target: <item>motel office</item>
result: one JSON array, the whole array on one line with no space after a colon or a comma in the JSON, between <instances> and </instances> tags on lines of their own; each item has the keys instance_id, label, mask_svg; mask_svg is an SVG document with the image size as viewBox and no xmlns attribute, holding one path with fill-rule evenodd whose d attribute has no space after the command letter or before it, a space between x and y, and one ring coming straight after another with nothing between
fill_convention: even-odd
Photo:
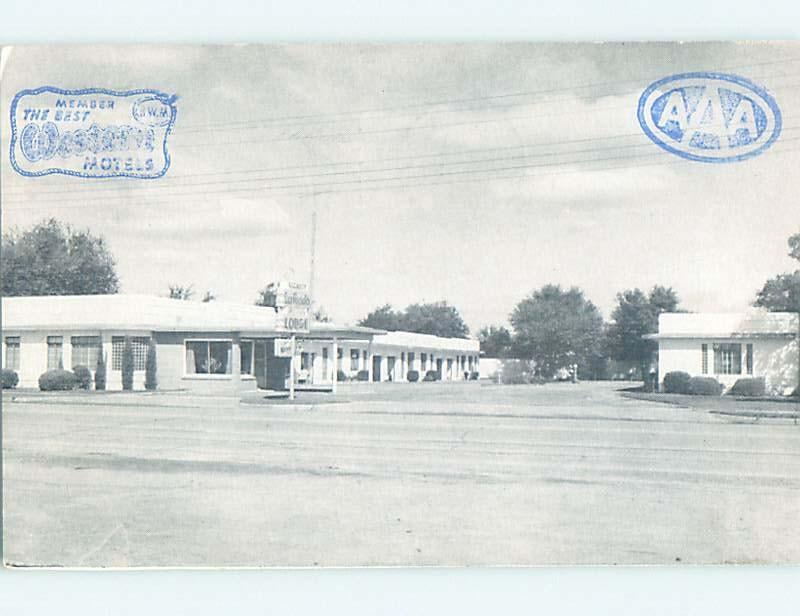
<instances>
[{"instance_id":1,"label":"motel office","mask_svg":"<svg viewBox=\"0 0 800 616\"><path fill-rule=\"evenodd\" d=\"M694 376L710 376L716 378L728 390L739 378L758 377L764 378L767 392L776 395L789 395L797 389L800 375L800 326L797 313L776 313L754 310L745 314L667 313L660 315L658 333L645 337L658 341L659 379L663 385L664 374L675 371L682 371Z\"/></svg>"},{"instance_id":2,"label":"motel office","mask_svg":"<svg viewBox=\"0 0 800 616\"><path fill-rule=\"evenodd\" d=\"M288 334L280 329L277 312L271 308L219 302L206 303L121 294L107 295L18 297L3 298L3 366L19 373L19 387L37 387L39 376L47 370L84 365L94 372L100 353L106 360L108 389L121 389L122 355L126 337L131 341L134 359L134 388L143 388L146 356L151 339L156 344L158 388L168 390L184 389L208 393L263 389L284 390L287 386L292 362L300 387L336 389L338 380L405 381L409 371L417 371L421 380L429 369L440 373L442 380L460 380L479 367L479 344L477 340L439 337L405 332L391 332L356 326L341 326L330 323L315 324L308 333L298 335L294 360L280 353Z\"/></svg>"}]
</instances>

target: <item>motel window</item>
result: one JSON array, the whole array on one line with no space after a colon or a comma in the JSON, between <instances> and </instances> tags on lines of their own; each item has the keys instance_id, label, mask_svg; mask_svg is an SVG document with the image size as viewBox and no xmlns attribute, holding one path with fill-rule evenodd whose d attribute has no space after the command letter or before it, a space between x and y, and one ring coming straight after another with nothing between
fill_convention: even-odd
<instances>
[{"instance_id":1,"label":"motel window","mask_svg":"<svg viewBox=\"0 0 800 616\"><path fill-rule=\"evenodd\" d=\"M101 340L100 336L72 336L71 341L72 353L71 358L73 367L80 365L92 369L96 368L101 352Z\"/></svg>"},{"instance_id":2,"label":"motel window","mask_svg":"<svg viewBox=\"0 0 800 616\"><path fill-rule=\"evenodd\" d=\"M134 366L134 370L140 371L145 369L146 357L150 339L147 337L130 337L131 347L133 352ZM116 371L122 369L122 359L124 351L125 341L125 336L114 336L112 339L112 361L111 369Z\"/></svg>"},{"instance_id":3,"label":"motel window","mask_svg":"<svg viewBox=\"0 0 800 616\"><path fill-rule=\"evenodd\" d=\"M425 353L421 353L421 371L424 372L427 370L427 354Z\"/></svg>"},{"instance_id":4,"label":"motel window","mask_svg":"<svg viewBox=\"0 0 800 616\"><path fill-rule=\"evenodd\" d=\"M708 345L704 343L701 346L701 370L702 374L708 374Z\"/></svg>"},{"instance_id":5,"label":"motel window","mask_svg":"<svg viewBox=\"0 0 800 616\"><path fill-rule=\"evenodd\" d=\"M47 336L47 364L48 370L63 368L63 340L62 336Z\"/></svg>"},{"instance_id":6,"label":"motel window","mask_svg":"<svg viewBox=\"0 0 800 616\"><path fill-rule=\"evenodd\" d=\"M5 360L4 367L13 370L19 370L20 366L20 337L16 336L5 337L6 350L5 348Z\"/></svg>"},{"instance_id":7,"label":"motel window","mask_svg":"<svg viewBox=\"0 0 800 616\"><path fill-rule=\"evenodd\" d=\"M323 374L327 379L328 371L328 348L323 346L322 351L322 370Z\"/></svg>"},{"instance_id":8,"label":"motel window","mask_svg":"<svg viewBox=\"0 0 800 616\"><path fill-rule=\"evenodd\" d=\"M360 351L357 349L351 349L350 354L350 371L358 370L359 366Z\"/></svg>"},{"instance_id":9,"label":"motel window","mask_svg":"<svg viewBox=\"0 0 800 616\"><path fill-rule=\"evenodd\" d=\"M241 374L253 375L253 348L254 350L253 341L240 341Z\"/></svg>"},{"instance_id":10,"label":"motel window","mask_svg":"<svg viewBox=\"0 0 800 616\"><path fill-rule=\"evenodd\" d=\"M716 374L741 374L741 344L730 343L713 344L714 358L714 369Z\"/></svg>"},{"instance_id":11,"label":"motel window","mask_svg":"<svg viewBox=\"0 0 800 616\"><path fill-rule=\"evenodd\" d=\"M232 342L228 340L187 340L185 344L186 354L186 374L231 375Z\"/></svg>"},{"instance_id":12,"label":"motel window","mask_svg":"<svg viewBox=\"0 0 800 616\"><path fill-rule=\"evenodd\" d=\"M753 352L753 344L746 344L746 371L748 375L753 375L753 365L754 361Z\"/></svg>"},{"instance_id":13,"label":"motel window","mask_svg":"<svg viewBox=\"0 0 800 616\"><path fill-rule=\"evenodd\" d=\"M301 352L301 370L309 370L312 368L311 355L309 352Z\"/></svg>"},{"instance_id":14,"label":"motel window","mask_svg":"<svg viewBox=\"0 0 800 616\"><path fill-rule=\"evenodd\" d=\"M415 353L413 352L409 352L408 355L408 360L409 368L413 370L413 366L415 359Z\"/></svg>"}]
</instances>

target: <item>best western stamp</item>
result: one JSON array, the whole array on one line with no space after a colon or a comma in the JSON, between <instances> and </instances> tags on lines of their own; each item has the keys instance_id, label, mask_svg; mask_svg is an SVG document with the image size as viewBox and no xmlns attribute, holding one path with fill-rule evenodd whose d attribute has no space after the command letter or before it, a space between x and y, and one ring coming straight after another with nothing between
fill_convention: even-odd
<instances>
[{"instance_id":1,"label":"best western stamp","mask_svg":"<svg viewBox=\"0 0 800 616\"><path fill-rule=\"evenodd\" d=\"M170 164L167 141L176 117L175 97L153 90L135 90L119 92L97 88L78 90L65 90L47 86L36 89L20 91L11 104L11 122L12 132L10 150L12 167L20 174L31 177L57 173L87 178L108 177L129 177L149 179L164 176Z\"/></svg>"}]
</instances>

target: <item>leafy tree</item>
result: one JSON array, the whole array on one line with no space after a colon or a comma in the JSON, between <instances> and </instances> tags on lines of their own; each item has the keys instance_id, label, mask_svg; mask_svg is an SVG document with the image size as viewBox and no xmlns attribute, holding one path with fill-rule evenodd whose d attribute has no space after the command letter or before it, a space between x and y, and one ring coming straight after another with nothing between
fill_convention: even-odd
<instances>
[{"instance_id":1,"label":"leafy tree","mask_svg":"<svg viewBox=\"0 0 800 616\"><path fill-rule=\"evenodd\" d=\"M404 331L454 338L466 338L469 333L469 329L459 314L456 308L450 305L445 301L409 305L405 310L401 321Z\"/></svg>"},{"instance_id":2,"label":"leafy tree","mask_svg":"<svg viewBox=\"0 0 800 616\"><path fill-rule=\"evenodd\" d=\"M37 295L77 295L118 293L119 282L115 267L115 262L102 237L92 235L88 230L78 231L54 218L40 223L21 233L12 231L2 235L2 294L6 296Z\"/></svg>"},{"instance_id":3,"label":"leafy tree","mask_svg":"<svg viewBox=\"0 0 800 616\"><path fill-rule=\"evenodd\" d=\"M123 390L133 390L134 368L134 359L132 345L130 337L126 336L124 340L123 352L121 360L121 372L122 386Z\"/></svg>"},{"instance_id":4,"label":"leafy tree","mask_svg":"<svg viewBox=\"0 0 800 616\"><path fill-rule=\"evenodd\" d=\"M419 303L410 305L403 311L396 311L388 304L376 308L363 319L359 321L359 325L392 331L406 331L448 337L464 338L468 336L469 330L455 307L444 301L430 303Z\"/></svg>"},{"instance_id":5,"label":"leafy tree","mask_svg":"<svg viewBox=\"0 0 800 616\"><path fill-rule=\"evenodd\" d=\"M271 307L275 308L277 300L277 287L276 283L270 283L258 292L259 296L255 303L257 306Z\"/></svg>"},{"instance_id":6,"label":"leafy tree","mask_svg":"<svg viewBox=\"0 0 800 616\"><path fill-rule=\"evenodd\" d=\"M145 369L145 389L150 390L155 390L157 387L157 353L155 341L152 338L149 342L146 358Z\"/></svg>"},{"instance_id":7,"label":"leafy tree","mask_svg":"<svg viewBox=\"0 0 800 616\"><path fill-rule=\"evenodd\" d=\"M478 333L478 338L480 342L480 349L487 357L494 358L504 358L510 355L512 344L512 339L511 332L503 326L488 326L480 329Z\"/></svg>"},{"instance_id":8,"label":"leafy tree","mask_svg":"<svg viewBox=\"0 0 800 616\"><path fill-rule=\"evenodd\" d=\"M204 295L201 301L204 303L206 303L214 301L218 298L216 296L212 291L208 290L207 290Z\"/></svg>"},{"instance_id":9,"label":"leafy tree","mask_svg":"<svg viewBox=\"0 0 800 616\"><path fill-rule=\"evenodd\" d=\"M765 308L773 312L800 312L800 268L792 273L781 274L767 281L757 295L754 305ZM790 257L800 262L800 232L791 236L788 241Z\"/></svg>"},{"instance_id":10,"label":"leafy tree","mask_svg":"<svg viewBox=\"0 0 800 616\"><path fill-rule=\"evenodd\" d=\"M177 284L169 284L169 299L187 300L191 300L194 295L193 285L189 285L185 286Z\"/></svg>"},{"instance_id":11,"label":"leafy tree","mask_svg":"<svg viewBox=\"0 0 800 616\"><path fill-rule=\"evenodd\" d=\"M558 285L550 284L535 291L517 305L509 318L514 329L513 346L517 357L534 360L536 372L541 376L550 377L559 369L575 363L584 369L598 352L598 346L603 330L603 319L597 307L583 296L583 292L575 286L565 291Z\"/></svg>"},{"instance_id":12,"label":"leafy tree","mask_svg":"<svg viewBox=\"0 0 800 616\"><path fill-rule=\"evenodd\" d=\"M320 306L313 310L312 315L312 321L319 323L326 323L332 321L324 308L325 307Z\"/></svg>"},{"instance_id":13,"label":"leafy tree","mask_svg":"<svg viewBox=\"0 0 800 616\"><path fill-rule=\"evenodd\" d=\"M638 362L643 376L647 374L651 358L657 347L655 341L643 339L644 335L658 332L658 318L661 313L679 311L679 298L673 289L656 285L646 294L638 288L627 290L617 294L617 304L612 313L612 322L608 329L607 344L610 355L618 360Z\"/></svg>"},{"instance_id":14,"label":"leafy tree","mask_svg":"<svg viewBox=\"0 0 800 616\"><path fill-rule=\"evenodd\" d=\"M375 309L364 318L358 321L358 325L391 331L403 330L403 316L402 312L395 311L390 304L386 304Z\"/></svg>"}]
</instances>

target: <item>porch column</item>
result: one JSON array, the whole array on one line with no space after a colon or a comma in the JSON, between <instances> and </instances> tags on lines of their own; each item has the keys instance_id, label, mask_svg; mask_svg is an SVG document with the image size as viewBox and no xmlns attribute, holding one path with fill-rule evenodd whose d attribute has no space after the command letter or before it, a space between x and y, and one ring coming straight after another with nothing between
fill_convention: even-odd
<instances>
[{"instance_id":1,"label":"porch column","mask_svg":"<svg viewBox=\"0 0 800 616\"><path fill-rule=\"evenodd\" d=\"M367 346L367 364L366 368L368 372L368 382L373 382L373 372L372 349L372 340L370 339ZM380 374L379 377L380 380Z\"/></svg>"},{"instance_id":2,"label":"porch column","mask_svg":"<svg viewBox=\"0 0 800 616\"><path fill-rule=\"evenodd\" d=\"M333 365L332 384L332 393L337 393L338 373L338 338L334 335L332 345L332 361Z\"/></svg>"},{"instance_id":3,"label":"porch column","mask_svg":"<svg viewBox=\"0 0 800 616\"><path fill-rule=\"evenodd\" d=\"M241 389L241 358L240 333L236 332L232 337L231 378L232 384L232 388L234 395L238 394Z\"/></svg>"}]
</instances>

